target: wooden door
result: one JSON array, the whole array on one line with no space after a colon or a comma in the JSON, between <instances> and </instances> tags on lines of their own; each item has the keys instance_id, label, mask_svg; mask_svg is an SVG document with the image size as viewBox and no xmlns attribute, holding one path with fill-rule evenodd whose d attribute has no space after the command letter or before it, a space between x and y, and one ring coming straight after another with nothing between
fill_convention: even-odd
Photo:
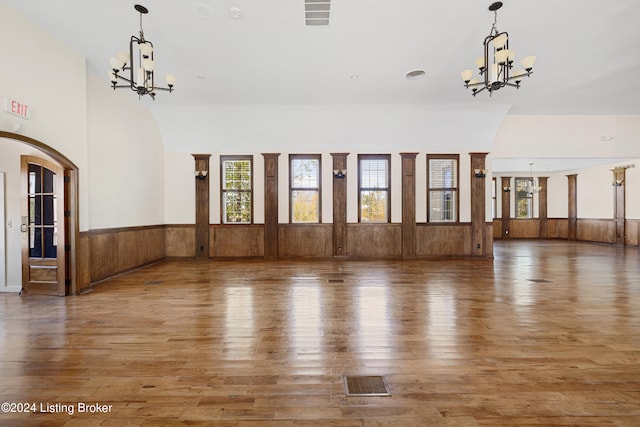
<instances>
[{"instance_id":1,"label":"wooden door","mask_svg":"<svg viewBox=\"0 0 640 427\"><path fill-rule=\"evenodd\" d=\"M21 156L21 174L23 199L22 220L22 251L23 291L30 293L62 296L66 295L65 274L64 169L52 162L35 157L27 156Z\"/></svg>"}]
</instances>

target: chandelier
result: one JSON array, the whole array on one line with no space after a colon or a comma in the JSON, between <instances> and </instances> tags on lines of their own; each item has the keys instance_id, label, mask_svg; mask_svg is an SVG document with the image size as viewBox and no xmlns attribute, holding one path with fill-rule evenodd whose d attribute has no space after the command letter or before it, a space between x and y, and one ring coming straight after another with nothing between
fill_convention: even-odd
<instances>
[{"instance_id":1,"label":"chandelier","mask_svg":"<svg viewBox=\"0 0 640 427\"><path fill-rule=\"evenodd\" d=\"M165 76L167 87L156 86L154 73L155 67L153 52L153 44L149 41L145 39L142 27L142 15L148 13L148 9L141 5L134 5L134 9L140 13L140 26L139 37L131 36L129 47L129 53L120 52L114 57L110 58L111 69L108 73L113 89L120 88L129 88L135 92L140 96L148 95L155 100L156 91L160 90L172 92L176 79L174 75L168 74ZM126 82L126 84L117 84L120 82Z\"/></svg>"},{"instance_id":2,"label":"chandelier","mask_svg":"<svg viewBox=\"0 0 640 427\"><path fill-rule=\"evenodd\" d=\"M532 73L532 69L536 59L536 56L527 56L521 61L524 69L512 71L515 54L513 50L509 49L509 38L507 32L499 32L496 26L497 20L497 10L502 7L503 2L493 2L488 9L494 12L494 21L490 33L483 41L484 55L476 60L476 64L479 69L480 79L473 78L473 69L465 69L461 74L465 87L471 89L473 96L485 90L491 95L495 91L507 86L519 88L523 77L529 77Z\"/></svg>"},{"instance_id":3,"label":"chandelier","mask_svg":"<svg viewBox=\"0 0 640 427\"><path fill-rule=\"evenodd\" d=\"M534 163L529 163L530 169L530 178L525 188L526 193L531 196L532 195L540 192L542 188L541 186L537 186L534 178L532 172L532 167Z\"/></svg>"}]
</instances>

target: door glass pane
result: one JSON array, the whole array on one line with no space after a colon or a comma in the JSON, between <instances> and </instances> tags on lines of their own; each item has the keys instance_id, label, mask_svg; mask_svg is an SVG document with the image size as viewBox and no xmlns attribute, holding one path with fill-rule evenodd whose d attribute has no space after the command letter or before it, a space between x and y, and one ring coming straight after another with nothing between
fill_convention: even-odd
<instances>
[{"instance_id":1,"label":"door glass pane","mask_svg":"<svg viewBox=\"0 0 640 427\"><path fill-rule=\"evenodd\" d=\"M42 167L34 164L29 164L29 171L28 175L29 183L29 193L32 194L41 192L41 173Z\"/></svg>"},{"instance_id":2,"label":"door glass pane","mask_svg":"<svg viewBox=\"0 0 640 427\"><path fill-rule=\"evenodd\" d=\"M55 209L54 211L55 203L55 199L53 195L46 195L42 196L43 206L42 213L43 211L43 225L48 225L50 226L55 224Z\"/></svg>"},{"instance_id":3,"label":"door glass pane","mask_svg":"<svg viewBox=\"0 0 640 427\"><path fill-rule=\"evenodd\" d=\"M43 168L44 175L43 178L43 188L44 186L43 192L46 193L55 193L55 173L49 169Z\"/></svg>"},{"instance_id":4,"label":"door glass pane","mask_svg":"<svg viewBox=\"0 0 640 427\"><path fill-rule=\"evenodd\" d=\"M57 258L57 249L55 232L55 228L44 228L44 252L45 250L44 258Z\"/></svg>"},{"instance_id":5,"label":"door glass pane","mask_svg":"<svg viewBox=\"0 0 640 427\"><path fill-rule=\"evenodd\" d=\"M31 234L32 238L30 242L29 256L33 258L41 258L43 254L42 251L42 228L39 227L31 228L32 232Z\"/></svg>"}]
</instances>

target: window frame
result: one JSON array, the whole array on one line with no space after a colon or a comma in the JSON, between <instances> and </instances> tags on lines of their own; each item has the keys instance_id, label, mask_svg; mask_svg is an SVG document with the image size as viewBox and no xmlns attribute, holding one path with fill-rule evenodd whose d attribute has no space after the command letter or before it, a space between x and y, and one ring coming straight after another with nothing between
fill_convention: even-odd
<instances>
[{"instance_id":1,"label":"window frame","mask_svg":"<svg viewBox=\"0 0 640 427\"><path fill-rule=\"evenodd\" d=\"M519 183L523 181L525 189L528 185L535 186L534 179L531 177L515 177L514 180L515 195L514 196L514 219L534 219L534 201L533 194L527 193L525 190L519 191ZM522 217L519 216L519 210L518 206L520 200L528 200L527 205L527 215Z\"/></svg>"},{"instance_id":2,"label":"window frame","mask_svg":"<svg viewBox=\"0 0 640 427\"><path fill-rule=\"evenodd\" d=\"M228 225L250 225L254 223L254 168L253 155L220 155L220 204L221 224ZM224 188L225 177L224 164L227 161L246 161L247 159L250 163L250 173L251 177L250 182L250 190L229 190ZM250 207L250 222L227 222L225 218L225 195L230 192L241 193L249 193Z\"/></svg>"},{"instance_id":3,"label":"window frame","mask_svg":"<svg viewBox=\"0 0 640 427\"><path fill-rule=\"evenodd\" d=\"M391 222L391 154L358 154L358 223L365 224L387 224ZM386 192L386 211L385 213L386 219L382 221L363 221L362 214L362 194L366 191L382 191ZM362 160L385 160L387 164L386 175L386 187L362 187Z\"/></svg>"},{"instance_id":4,"label":"window frame","mask_svg":"<svg viewBox=\"0 0 640 427\"><path fill-rule=\"evenodd\" d=\"M448 224L455 223L459 223L460 213L460 154L427 154L426 164L427 170L426 178L427 182L427 223L443 223ZM455 160L456 170L455 183L457 184L453 187L431 187L430 172L430 160ZM448 191L452 191L455 195L455 218L451 220L435 220L431 218L431 192L445 192Z\"/></svg>"},{"instance_id":5,"label":"window frame","mask_svg":"<svg viewBox=\"0 0 640 427\"><path fill-rule=\"evenodd\" d=\"M321 154L289 154L289 224L318 224L322 222L322 158ZM318 196L318 203L317 207L318 211L317 216L317 221L294 221L294 212L293 195L294 191L303 192L317 192ZM318 187L293 187L293 160L318 160L318 174L317 178L318 182Z\"/></svg>"}]
</instances>

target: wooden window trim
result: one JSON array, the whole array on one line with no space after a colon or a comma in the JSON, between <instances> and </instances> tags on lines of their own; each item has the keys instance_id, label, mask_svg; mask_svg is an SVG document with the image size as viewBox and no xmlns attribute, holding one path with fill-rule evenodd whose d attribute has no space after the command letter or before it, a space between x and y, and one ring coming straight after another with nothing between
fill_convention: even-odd
<instances>
[{"instance_id":1,"label":"wooden window trim","mask_svg":"<svg viewBox=\"0 0 640 427\"><path fill-rule=\"evenodd\" d=\"M321 154L289 154L289 165L288 169L289 183L289 224L318 224L322 223L322 158ZM318 191L318 222L293 222L293 202L292 195L294 190L299 191ZM297 187L294 189L292 182L292 162L296 159L318 160L318 187L311 187L307 188Z\"/></svg>"},{"instance_id":2,"label":"wooden window trim","mask_svg":"<svg viewBox=\"0 0 640 427\"><path fill-rule=\"evenodd\" d=\"M390 154L358 154L358 223L365 224L383 224L392 222L391 221L391 155ZM361 200L362 191L387 191L386 221L374 222L362 222ZM363 188L361 180L361 160L387 160L387 188L369 187Z\"/></svg>"},{"instance_id":3,"label":"wooden window trim","mask_svg":"<svg viewBox=\"0 0 640 427\"><path fill-rule=\"evenodd\" d=\"M221 215L220 219L221 225L227 225L231 226L240 225L254 225L254 219L254 166L253 155L221 155L219 160L220 164L220 215ZM245 222L239 223L231 223L225 222L225 213L224 196L227 191L230 191L224 189L224 170L223 166L224 162L231 160L249 160L250 162L251 183L250 198L251 207L250 218L250 222L246 223ZM235 192L240 192L236 190L231 190Z\"/></svg>"},{"instance_id":4,"label":"wooden window trim","mask_svg":"<svg viewBox=\"0 0 640 427\"><path fill-rule=\"evenodd\" d=\"M427 154L426 164L427 168L426 172L427 188L427 222L430 223L459 224L460 212L460 154ZM455 221L432 221L430 218L431 209L430 202L430 191L444 191L446 190L451 190L455 191L456 198L455 202L456 210ZM436 160L441 159L456 160L456 187L430 188L430 177L429 164L431 159Z\"/></svg>"}]
</instances>

